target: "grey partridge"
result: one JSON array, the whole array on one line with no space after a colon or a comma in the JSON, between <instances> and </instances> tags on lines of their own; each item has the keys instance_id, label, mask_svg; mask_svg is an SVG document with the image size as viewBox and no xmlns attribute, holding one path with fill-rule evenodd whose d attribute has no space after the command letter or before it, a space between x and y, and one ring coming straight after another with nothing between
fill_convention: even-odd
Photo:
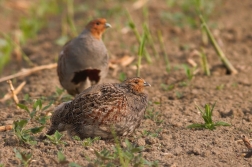
<instances>
[{"instance_id":1,"label":"grey partridge","mask_svg":"<svg viewBox=\"0 0 252 167\"><path fill-rule=\"evenodd\" d=\"M100 137L103 139L113 138L112 130L119 136L123 136L131 134L140 124L144 116L148 101L148 96L143 91L145 86L152 86L141 78L137 77L135 78L128 79L121 83L107 83L95 85L85 90L79 94L71 101L60 104L55 110L51 118L51 126L47 134L48 135L54 134L56 130L61 131L67 131L70 136L78 136L82 139L90 137Z\"/></svg>"},{"instance_id":2,"label":"grey partridge","mask_svg":"<svg viewBox=\"0 0 252 167\"><path fill-rule=\"evenodd\" d=\"M112 26L106 22L106 19L102 18L101 19L97 19L89 22L79 36L66 43L63 48L59 55L57 71L60 83L62 87L66 89L69 94L75 95L81 92L85 89L89 87L93 84L101 83L106 76L108 71L108 66L109 60L107 50L102 40L102 35L106 29Z\"/></svg>"}]
</instances>

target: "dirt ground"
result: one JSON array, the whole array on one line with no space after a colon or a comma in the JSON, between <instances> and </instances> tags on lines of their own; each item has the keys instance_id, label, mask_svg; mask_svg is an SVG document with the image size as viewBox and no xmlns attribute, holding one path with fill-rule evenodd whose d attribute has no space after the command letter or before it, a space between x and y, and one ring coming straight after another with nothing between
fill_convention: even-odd
<instances>
[{"instance_id":1,"label":"dirt ground","mask_svg":"<svg viewBox=\"0 0 252 167\"><path fill-rule=\"evenodd\" d=\"M144 118L141 125L130 138L131 142L137 146L144 146L145 148L142 153L144 158L149 161L158 161L159 166L229 166L252 166L251 154L241 153L248 148L241 142L237 142L242 134L252 138L251 130L252 112L252 79L251 75L252 67L252 19L251 15L252 7L252 0L239 1L235 0L223 0L216 8L208 21L218 42L223 49L230 61L239 72L235 75L228 75L220 60L211 45L206 46L205 50L210 66L212 75L208 77L204 75L200 67L198 73L189 82L181 64L191 65L186 61L195 49L200 50L201 45L201 33L199 28L180 27L160 18L161 12L169 10L164 0L159 3L155 1L149 1L150 29L154 32L162 30L166 49L172 68L171 72L166 73L163 54L158 43L156 43L159 53L159 59L154 58L152 63L143 62L140 75L153 86L145 91L149 94L150 104L147 110L157 114L154 118ZM63 141L68 144L60 148L50 143L38 140L38 145L32 146L19 144L17 139L12 131L0 132L0 162L6 166L17 166L21 162L15 157L14 148L33 154L30 166L58 166L54 161L57 157L57 152L61 149L69 162L74 162L82 166L87 166L90 162L84 157L88 156L91 160L95 158L94 150L99 151L105 148L111 149L115 142L100 140L87 147L83 146L81 141L70 140L64 132ZM52 18L53 24L39 32L37 38L29 40L22 49L26 52L31 61L39 65L55 63L61 46L56 45L54 41L60 36L60 18ZM104 42L110 54L111 61L127 55L136 57L138 43L132 31L127 31L127 17L115 17L117 11L106 19L114 27L106 32L104 36ZM56 87L60 87L55 69L50 69L37 72L29 76L12 79L14 86L18 86L22 81L26 81L26 85L18 95L22 103L29 104L23 100L25 94L29 94L31 99L45 97L45 105L51 99L56 100L54 95ZM203 123L201 116L195 105L203 106L208 103L213 104L217 102L213 114L213 121L226 121L232 126L220 127L212 131L208 130L196 130L185 128L191 123ZM11 124L15 120L28 118L27 112L16 108L11 99L4 103L0 103L0 126ZM118 66L118 71L110 69L107 82L114 81L118 82L119 74L123 72L128 77L135 77L136 71L134 63L125 67ZM140 30L143 18L141 9L132 9L133 2L123 2L123 5L129 8L138 29ZM3 71L2 77L15 73L23 67L30 68L24 61L21 66L13 59ZM83 13L78 13L75 18L79 31L88 19L83 20L83 16L96 16L95 10L87 10ZM3 81L0 85L0 94L2 98L7 92L9 86ZM100 5L97 10L108 10L114 7L112 2L105 7ZM175 86L170 90L163 90L162 84ZM45 133L50 124L49 120L41 133ZM38 126L36 123L29 123L28 127ZM146 131L156 135L144 135ZM191 57L198 63L198 57ZM91 8L92 2L87 2ZM6 21L0 17L1 22ZM53 104L58 105L59 101Z\"/></svg>"}]
</instances>

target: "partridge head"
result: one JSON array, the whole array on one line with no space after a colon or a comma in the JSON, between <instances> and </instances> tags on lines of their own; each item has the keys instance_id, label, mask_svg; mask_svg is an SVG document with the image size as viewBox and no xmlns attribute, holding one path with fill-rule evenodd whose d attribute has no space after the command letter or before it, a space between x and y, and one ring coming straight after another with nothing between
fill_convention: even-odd
<instances>
[{"instance_id":1,"label":"partridge head","mask_svg":"<svg viewBox=\"0 0 252 167\"><path fill-rule=\"evenodd\" d=\"M102 35L108 27L112 26L103 18L99 18L101 19L96 19L89 22L79 36L66 43L60 53L58 61L57 73L59 78L60 84L67 90L70 95L75 95L81 92L92 85L99 83L106 77L108 70L108 66L109 60L107 50L102 40Z\"/></svg>"}]
</instances>

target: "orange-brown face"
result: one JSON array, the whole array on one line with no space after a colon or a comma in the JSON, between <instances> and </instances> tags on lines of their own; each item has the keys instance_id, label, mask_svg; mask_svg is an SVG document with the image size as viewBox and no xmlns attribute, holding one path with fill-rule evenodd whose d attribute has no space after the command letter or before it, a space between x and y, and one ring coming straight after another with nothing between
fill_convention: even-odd
<instances>
[{"instance_id":1,"label":"orange-brown face","mask_svg":"<svg viewBox=\"0 0 252 167\"><path fill-rule=\"evenodd\" d=\"M123 82L128 85L135 91L139 93L143 92L144 87L148 86L152 86L143 79L139 77L135 77L135 78L128 79Z\"/></svg>"},{"instance_id":2,"label":"orange-brown face","mask_svg":"<svg viewBox=\"0 0 252 167\"><path fill-rule=\"evenodd\" d=\"M106 29L107 28L111 27L112 26L108 23L107 23L106 19L102 18L98 19L96 19L92 21L91 21L87 24L86 28L89 29L93 36L98 39L101 39L101 37L103 33Z\"/></svg>"}]
</instances>

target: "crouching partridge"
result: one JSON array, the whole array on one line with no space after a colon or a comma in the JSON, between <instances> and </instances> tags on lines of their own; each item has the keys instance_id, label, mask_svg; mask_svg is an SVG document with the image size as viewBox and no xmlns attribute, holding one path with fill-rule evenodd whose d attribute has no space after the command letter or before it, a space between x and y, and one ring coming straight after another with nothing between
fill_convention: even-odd
<instances>
[{"instance_id":1,"label":"crouching partridge","mask_svg":"<svg viewBox=\"0 0 252 167\"><path fill-rule=\"evenodd\" d=\"M121 83L116 83L112 84L110 83L95 85L85 90L76 96L74 100L63 103L56 108L51 118L51 126L47 134L48 135L54 134L56 130L61 131L67 131L70 136L78 135L81 139L98 136L104 139L113 138L112 130L119 136L123 136L131 134L139 125L144 116L148 101L148 97L143 91L145 86L152 86L141 78L137 77L135 78L128 79Z\"/></svg>"},{"instance_id":2,"label":"crouching partridge","mask_svg":"<svg viewBox=\"0 0 252 167\"><path fill-rule=\"evenodd\" d=\"M59 55L57 71L60 83L62 87L66 89L69 94L75 95L94 84L100 83L106 76L108 71L108 66L109 60L106 48L102 40L102 34L104 33L105 29L111 27L111 25L105 21L107 20L102 18L98 19L92 21L87 24L85 28L79 36L66 43L63 48Z\"/></svg>"}]
</instances>

